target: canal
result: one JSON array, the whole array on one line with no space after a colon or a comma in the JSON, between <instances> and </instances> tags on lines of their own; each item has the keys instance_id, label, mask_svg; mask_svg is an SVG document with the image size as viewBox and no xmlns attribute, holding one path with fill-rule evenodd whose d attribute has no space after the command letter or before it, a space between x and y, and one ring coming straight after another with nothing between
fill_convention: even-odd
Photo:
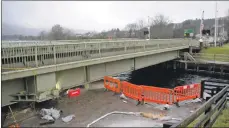
<instances>
[{"instance_id":1,"label":"canal","mask_svg":"<svg viewBox=\"0 0 229 128\"><path fill-rule=\"evenodd\" d=\"M160 87L169 88L173 88L177 86L186 85L184 84L200 83L202 79L203 80L213 79L218 80L229 80L226 76L221 76L212 74L194 73L196 72L185 71L181 69L176 69L175 71L172 67L168 68L163 64L159 64L159 65L152 66L137 70L131 72L123 73L117 76L119 79L128 81L134 84L141 85L155 86Z\"/></svg>"}]
</instances>

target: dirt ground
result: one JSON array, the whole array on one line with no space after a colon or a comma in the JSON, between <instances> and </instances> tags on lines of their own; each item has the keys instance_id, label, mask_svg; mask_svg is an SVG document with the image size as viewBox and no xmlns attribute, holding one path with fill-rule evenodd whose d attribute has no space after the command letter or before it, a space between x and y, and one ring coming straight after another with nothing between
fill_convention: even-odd
<instances>
[{"instance_id":1,"label":"dirt ground","mask_svg":"<svg viewBox=\"0 0 229 128\"><path fill-rule=\"evenodd\" d=\"M108 91L104 91L104 89L97 89L89 90L81 89L81 95L77 97L72 98L64 97L59 100L56 106L52 106L58 109L64 111L60 118L56 120L54 124L51 124L43 126L38 125L42 122L46 121L41 119L38 115L23 121L20 124L21 127L86 127L88 124L107 113L114 111L135 112L149 112L155 114L165 114L172 117L177 118L183 119L183 118L188 116L191 112L189 111L194 111L203 103L193 103L181 104L181 107L177 107L173 105L170 110L161 110L162 105L154 104L148 104L140 105L136 106L137 102L133 100L129 99L124 101L120 98L118 94L116 95L112 92ZM100 126L101 127L109 126L112 127L131 127L129 126L135 127L140 125L140 127L161 126L166 121L158 121L143 117L138 117L130 115L118 115L114 114L116 115L111 115L103 119L92 125L94 127ZM73 113L76 117L72 121L68 123L64 123L61 118L69 115Z\"/></svg>"}]
</instances>

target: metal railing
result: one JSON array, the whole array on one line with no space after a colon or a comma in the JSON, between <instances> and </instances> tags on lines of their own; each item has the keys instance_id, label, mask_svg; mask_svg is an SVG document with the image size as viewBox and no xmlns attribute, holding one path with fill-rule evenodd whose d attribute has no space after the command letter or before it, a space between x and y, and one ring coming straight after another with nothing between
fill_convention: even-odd
<instances>
[{"instance_id":1,"label":"metal railing","mask_svg":"<svg viewBox=\"0 0 229 128\"><path fill-rule=\"evenodd\" d=\"M193 53L192 55L196 60L201 61L208 61L213 63L220 62L229 62L229 55L225 54L215 54L201 53Z\"/></svg>"},{"instance_id":2,"label":"metal railing","mask_svg":"<svg viewBox=\"0 0 229 128\"><path fill-rule=\"evenodd\" d=\"M29 45L24 46L2 47L1 56L2 54L2 67L3 71L14 70L22 70L26 68L31 68L44 66L48 65L52 65L71 62L103 57L119 55L130 53L142 52L151 50L155 50L176 47L187 46L188 48L189 40L172 40L168 42L167 40L162 40L158 42L147 41L139 40L135 41L134 39L130 41L125 41L101 42L79 43L64 43L52 45L49 44Z\"/></svg>"},{"instance_id":3,"label":"metal railing","mask_svg":"<svg viewBox=\"0 0 229 128\"><path fill-rule=\"evenodd\" d=\"M201 117L198 121L194 126L195 128L202 127L212 127L212 126L223 109L225 108L227 101L228 91L229 87L228 85L226 86L217 86L217 87L213 89L216 93L213 93L212 97L208 97L206 102L198 109L194 112L188 117L178 123L170 126L172 127L186 127L196 119L199 117ZM204 85L205 81L202 81L201 84L204 91ZM202 96L203 98L203 94L202 92ZM203 115L202 117L200 116Z\"/></svg>"}]
</instances>

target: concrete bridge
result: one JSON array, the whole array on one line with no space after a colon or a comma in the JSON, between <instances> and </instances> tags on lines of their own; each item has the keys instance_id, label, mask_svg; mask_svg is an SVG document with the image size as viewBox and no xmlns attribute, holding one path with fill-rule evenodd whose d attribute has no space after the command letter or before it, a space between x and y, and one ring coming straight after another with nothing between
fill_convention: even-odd
<instances>
[{"instance_id":1,"label":"concrete bridge","mask_svg":"<svg viewBox=\"0 0 229 128\"><path fill-rule=\"evenodd\" d=\"M40 43L6 43L2 45L2 99L2 106L21 101L34 101L39 102L59 96L59 90L75 87L79 85L86 85L86 87L90 88L89 83L100 80L107 75L116 75L123 72L135 70L154 65L175 59L179 57L179 52L183 50L187 49L191 46L199 44L196 40L186 39L160 39L156 40L152 40L148 41L144 40L131 40L90 42L72 43L67 42L51 43L44 42Z\"/></svg>"}]
</instances>

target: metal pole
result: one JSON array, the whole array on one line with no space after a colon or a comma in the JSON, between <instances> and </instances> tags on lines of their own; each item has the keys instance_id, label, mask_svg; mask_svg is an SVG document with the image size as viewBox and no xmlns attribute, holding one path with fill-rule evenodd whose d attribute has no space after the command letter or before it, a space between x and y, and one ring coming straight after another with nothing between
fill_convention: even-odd
<instances>
[{"instance_id":1,"label":"metal pole","mask_svg":"<svg viewBox=\"0 0 229 128\"><path fill-rule=\"evenodd\" d=\"M200 39L202 39L202 31L204 26L203 25L204 14L204 10L202 13L200 28Z\"/></svg>"},{"instance_id":2,"label":"metal pole","mask_svg":"<svg viewBox=\"0 0 229 128\"><path fill-rule=\"evenodd\" d=\"M215 9L215 32L214 37L215 35L214 42L216 44L214 44L216 48L217 35L217 2L216 0Z\"/></svg>"},{"instance_id":3,"label":"metal pole","mask_svg":"<svg viewBox=\"0 0 229 128\"><path fill-rule=\"evenodd\" d=\"M148 22L149 28L148 26L149 34L149 41L150 39L150 21L149 23L150 17L148 15Z\"/></svg>"}]
</instances>

